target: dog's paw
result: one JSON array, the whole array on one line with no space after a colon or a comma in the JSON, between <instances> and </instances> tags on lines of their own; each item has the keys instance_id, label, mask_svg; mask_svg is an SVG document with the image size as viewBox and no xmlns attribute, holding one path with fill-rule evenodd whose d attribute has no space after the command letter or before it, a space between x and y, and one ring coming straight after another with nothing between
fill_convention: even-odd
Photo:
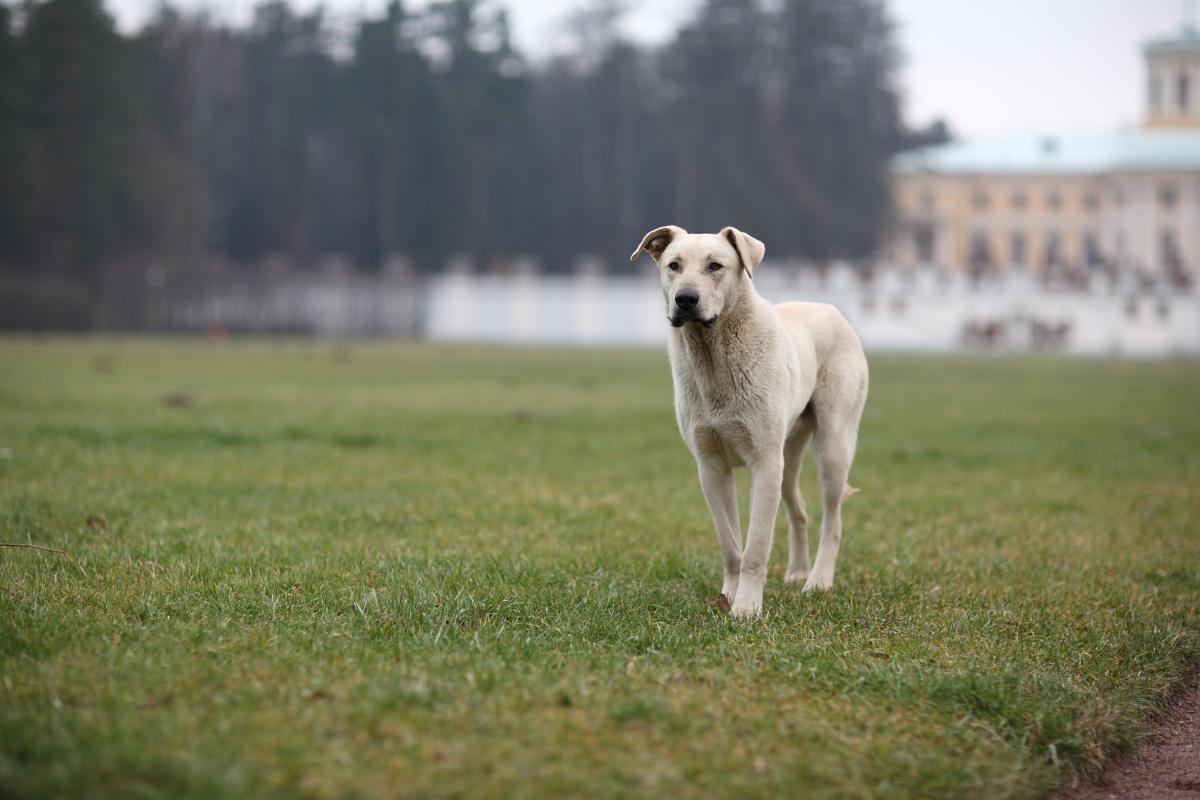
<instances>
[{"instance_id":1,"label":"dog's paw","mask_svg":"<svg viewBox=\"0 0 1200 800\"><path fill-rule=\"evenodd\" d=\"M732 616L742 618L754 617L761 613L761 604L746 603L742 602L737 602L730 609Z\"/></svg>"},{"instance_id":2,"label":"dog's paw","mask_svg":"<svg viewBox=\"0 0 1200 800\"><path fill-rule=\"evenodd\" d=\"M784 582L789 583L798 583L803 582L809 577L809 570L802 570L804 571L797 570L785 574Z\"/></svg>"},{"instance_id":3,"label":"dog's paw","mask_svg":"<svg viewBox=\"0 0 1200 800\"><path fill-rule=\"evenodd\" d=\"M813 574L808 577L802 591L808 593L830 590L833 588L833 576L825 577Z\"/></svg>"}]
</instances>

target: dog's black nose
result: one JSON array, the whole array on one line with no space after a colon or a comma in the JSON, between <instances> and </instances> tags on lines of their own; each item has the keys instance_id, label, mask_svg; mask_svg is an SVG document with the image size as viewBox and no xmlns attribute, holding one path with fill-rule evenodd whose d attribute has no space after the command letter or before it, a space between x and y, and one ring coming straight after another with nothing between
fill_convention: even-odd
<instances>
[{"instance_id":1,"label":"dog's black nose","mask_svg":"<svg viewBox=\"0 0 1200 800\"><path fill-rule=\"evenodd\" d=\"M694 310L698 305L700 298L699 292L694 289L682 289L675 294L675 302L678 308L682 310L689 311Z\"/></svg>"}]
</instances>

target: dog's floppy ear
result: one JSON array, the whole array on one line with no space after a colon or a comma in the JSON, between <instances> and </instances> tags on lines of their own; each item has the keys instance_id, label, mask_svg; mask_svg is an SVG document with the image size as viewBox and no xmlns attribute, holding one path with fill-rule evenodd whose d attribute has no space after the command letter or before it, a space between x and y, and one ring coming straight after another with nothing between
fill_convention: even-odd
<instances>
[{"instance_id":1,"label":"dog's floppy ear","mask_svg":"<svg viewBox=\"0 0 1200 800\"><path fill-rule=\"evenodd\" d=\"M737 252L748 275L752 275L753 269L761 262L765 252L765 247L762 242L747 234L733 227L726 227L720 232L731 244Z\"/></svg>"},{"instance_id":2,"label":"dog's floppy ear","mask_svg":"<svg viewBox=\"0 0 1200 800\"><path fill-rule=\"evenodd\" d=\"M670 225L655 229L646 234L638 248L631 254L630 261L636 260L643 250L648 251L657 262L661 257L664 250L676 236L685 235L687 231L677 226Z\"/></svg>"}]
</instances>

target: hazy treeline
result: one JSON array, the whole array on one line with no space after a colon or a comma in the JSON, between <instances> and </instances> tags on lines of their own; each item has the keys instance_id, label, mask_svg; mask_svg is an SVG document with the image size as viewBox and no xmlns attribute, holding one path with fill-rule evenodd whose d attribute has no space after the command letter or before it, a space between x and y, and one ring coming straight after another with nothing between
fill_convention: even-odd
<instances>
[{"instance_id":1,"label":"hazy treeline","mask_svg":"<svg viewBox=\"0 0 1200 800\"><path fill-rule=\"evenodd\" d=\"M549 269L564 269L576 253L599 253L619 264L648 227L671 222L699 230L734 224L764 239L771 253L821 257L870 251L887 211L885 159L905 143L894 84L897 56L881 0L708 0L668 44L653 50L632 45L617 34L618 2L601 0L583 8L572 20L575 54L534 65L513 47L503 1L443 0L416 12L397 0L376 15L336 24L320 11L301 14L279 0L258 5L251 23L241 28L165 7L136 35L119 34L100 0L30 0L0 6L0 264L6 271L65 274L94 283L101 270L159 262L181 266L201 264L215 254L246 265L281 252L301 267L335 251L372 270L390 253L408 253L422 269L436 268L448 254L536 254Z\"/></svg>"}]
</instances>

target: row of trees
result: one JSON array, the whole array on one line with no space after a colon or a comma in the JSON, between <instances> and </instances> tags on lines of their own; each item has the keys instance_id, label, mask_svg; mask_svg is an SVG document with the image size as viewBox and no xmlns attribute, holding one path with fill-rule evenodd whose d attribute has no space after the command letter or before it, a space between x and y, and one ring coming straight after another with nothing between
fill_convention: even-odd
<instances>
[{"instance_id":1,"label":"row of trees","mask_svg":"<svg viewBox=\"0 0 1200 800\"><path fill-rule=\"evenodd\" d=\"M897 57L881 0L708 0L667 45L654 49L635 46L618 35L619 0L593 0L571 20L576 52L533 67L513 46L504 7L487 0L440 0L415 13L394 0L380 14L334 25L320 10L303 15L279 0L259 5L248 27L234 27L167 7L132 37L119 34L99 0L0 2L0 268L66 274L94 283L102 270L150 262L198 266L217 253L243 264L280 252L303 266L330 252L346 253L363 268L377 268L389 253L409 253L423 269L436 268L449 253L539 255L550 270L564 268L578 252L600 253L618 263L646 229L666 222L706 230L733 223L764 239L773 253L821 257L870 251L887 212L886 159L905 144L894 85Z\"/></svg>"}]
</instances>

